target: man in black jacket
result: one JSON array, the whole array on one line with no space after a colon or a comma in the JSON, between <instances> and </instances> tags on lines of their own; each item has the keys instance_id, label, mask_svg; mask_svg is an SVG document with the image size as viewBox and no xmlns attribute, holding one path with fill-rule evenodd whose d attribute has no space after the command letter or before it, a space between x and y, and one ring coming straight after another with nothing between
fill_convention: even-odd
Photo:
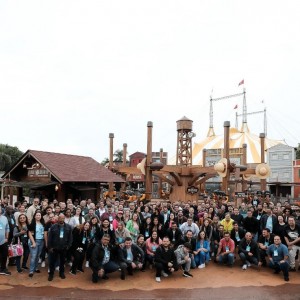
<instances>
[{"instance_id":1,"label":"man in black jacket","mask_svg":"<svg viewBox=\"0 0 300 300\"><path fill-rule=\"evenodd\" d=\"M48 281L52 281L53 279L55 269L55 265L59 257L60 266L59 267L59 274L60 278L65 279L65 275L64 271L65 266L65 262L67 251L72 245L72 227L64 222L65 218L64 214L60 213L58 217L58 223L52 225L49 231L48 236L48 241L47 246L48 244L49 262L49 272Z\"/></svg>"},{"instance_id":2,"label":"man in black jacket","mask_svg":"<svg viewBox=\"0 0 300 300\"><path fill-rule=\"evenodd\" d=\"M244 238L240 241L239 246L239 255L243 264L242 269L245 270L253 264L256 265L261 266L261 263L259 249L257 244L253 239L252 233L248 232L247 231Z\"/></svg>"},{"instance_id":3,"label":"man in black jacket","mask_svg":"<svg viewBox=\"0 0 300 300\"><path fill-rule=\"evenodd\" d=\"M237 248L240 242L244 237L245 236L245 232L243 228L241 227L239 227L238 222L234 222L233 225L233 230L231 232L231 238L235 243L235 244Z\"/></svg>"},{"instance_id":4,"label":"man in black jacket","mask_svg":"<svg viewBox=\"0 0 300 300\"><path fill-rule=\"evenodd\" d=\"M105 233L102 237L100 242L96 244L92 251L92 254L90 259L89 264L93 272L92 275L92 282L97 283L99 278L108 279L106 274L114 272L121 268L121 279L124 280L125 278L125 274L126 264L118 264L114 261L115 255L115 250L110 243L110 235Z\"/></svg>"},{"instance_id":5,"label":"man in black jacket","mask_svg":"<svg viewBox=\"0 0 300 300\"><path fill-rule=\"evenodd\" d=\"M161 275L165 276L163 277L167 277L173 272L178 270L178 266L176 256L173 249L170 248L170 241L169 237L164 237L162 241L162 245L157 248L155 255L156 276L156 280L157 282L161 282Z\"/></svg>"},{"instance_id":6,"label":"man in black jacket","mask_svg":"<svg viewBox=\"0 0 300 300\"><path fill-rule=\"evenodd\" d=\"M254 217L253 218L253 214L251 210L248 210L247 213L247 217L244 218L243 223L243 228L244 228L246 232L251 232L255 241L257 241L258 237L258 233L260 224L258 220Z\"/></svg>"},{"instance_id":7,"label":"man in black jacket","mask_svg":"<svg viewBox=\"0 0 300 300\"><path fill-rule=\"evenodd\" d=\"M180 229L178 228L177 223L173 222L171 228L168 228L166 232L166 234L169 238L174 249L174 250L177 249L178 245L180 245L180 244L182 240L182 233Z\"/></svg>"},{"instance_id":8,"label":"man in black jacket","mask_svg":"<svg viewBox=\"0 0 300 300\"><path fill-rule=\"evenodd\" d=\"M145 255L143 251L140 247L135 244L132 243L132 241L131 237L126 237L125 239L124 246L123 248L119 247L119 258L120 262L124 267L124 263L126 265L128 272L129 275L133 275L133 270L136 269L142 269L144 261L144 255Z\"/></svg>"}]
</instances>

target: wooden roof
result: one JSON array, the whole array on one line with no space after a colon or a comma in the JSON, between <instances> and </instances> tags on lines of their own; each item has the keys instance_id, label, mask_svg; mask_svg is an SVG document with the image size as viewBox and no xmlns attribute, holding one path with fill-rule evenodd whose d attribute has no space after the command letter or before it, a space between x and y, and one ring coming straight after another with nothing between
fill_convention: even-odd
<instances>
[{"instance_id":1,"label":"wooden roof","mask_svg":"<svg viewBox=\"0 0 300 300\"><path fill-rule=\"evenodd\" d=\"M90 157L50 152L32 150L28 150L12 168L7 172L3 176L4 179L10 173L23 161L30 155L35 159L49 171L55 178L61 182L124 182L124 180L119 176L115 174Z\"/></svg>"}]
</instances>

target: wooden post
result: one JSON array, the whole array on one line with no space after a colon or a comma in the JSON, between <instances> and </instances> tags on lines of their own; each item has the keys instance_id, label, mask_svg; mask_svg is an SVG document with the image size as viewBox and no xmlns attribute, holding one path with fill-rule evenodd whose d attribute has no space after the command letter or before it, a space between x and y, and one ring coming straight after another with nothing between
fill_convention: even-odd
<instances>
[{"instance_id":1,"label":"wooden post","mask_svg":"<svg viewBox=\"0 0 300 300\"><path fill-rule=\"evenodd\" d=\"M260 133L259 138L260 136L261 150L261 163L265 163L265 135L264 133ZM262 179L260 180L261 186L261 191L266 191L266 179Z\"/></svg>"},{"instance_id":2,"label":"wooden post","mask_svg":"<svg viewBox=\"0 0 300 300\"><path fill-rule=\"evenodd\" d=\"M247 144L244 143L242 146L243 148L242 160L241 164L247 166ZM242 179L242 191L248 190L247 189L247 180Z\"/></svg>"},{"instance_id":3,"label":"wooden post","mask_svg":"<svg viewBox=\"0 0 300 300\"><path fill-rule=\"evenodd\" d=\"M158 180L158 195L160 199L162 196L162 180L160 177ZM162 164L163 160L163 148L160 148L160 161Z\"/></svg>"},{"instance_id":4,"label":"wooden post","mask_svg":"<svg viewBox=\"0 0 300 300\"><path fill-rule=\"evenodd\" d=\"M151 172L150 167L152 160L152 132L153 124L150 120L147 124L148 129L147 140L147 155L145 169L145 182L146 180L145 185L146 200L151 200L152 196L152 170Z\"/></svg>"},{"instance_id":5,"label":"wooden post","mask_svg":"<svg viewBox=\"0 0 300 300\"><path fill-rule=\"evenodd\" d=\"M110 145L109 151L110 155L109 156L109 168L112 172L113 166L113 145L114 133L109 133ZM113 182L110 182L109 185L109 197L111 197L112 199L114 190Z\"/></svg>"},{"instance_id":6,"label":"wooden post","mask_svg":"<svg viewBox=\"0 0 300 300\"><path fill-rule=\"evenodd\" d=\"M229 165L230 165L229 154L229 148L230 130L230 121L225 121L224 124L224 155L223 157L227 159L228 165L226 177L225 176L222 180L222 189L226 194L228 191L228 186L230 174Z\"/></svg>"},{"instance_id":7,"label":"wooden post","mask_svg":"<svg viewBox=\"0 0 300 300\"><path fill-rule=\"evenodd\" d=\"M9 188L9 193L10 195L9 200L9 204L12 205L13 205L13 196L14 188L15 187L11 186Z\"/></svg>"},{"instance_id":8,"label":"wooden post","mask_svg":"<svg viewBox=\"0 0 300 300\"><path fill-rule=\"evenodd\" d=\"M127 144L125 143L123 143L123 164L122 162L123 167L125 167L127 163L126 164L127 156ZM121 184L121 190L124 191L126 190L126 182L125 182ZM124 180L126 180L126 173L123 177Z\"/></svg>"}]
</instances>

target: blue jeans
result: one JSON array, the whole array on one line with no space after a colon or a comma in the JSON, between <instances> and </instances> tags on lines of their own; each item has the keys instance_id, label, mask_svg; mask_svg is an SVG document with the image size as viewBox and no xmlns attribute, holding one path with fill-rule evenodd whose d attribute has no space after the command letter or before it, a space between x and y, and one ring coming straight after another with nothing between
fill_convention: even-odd
<instances>
[{"instance_id":1,"label":"blue jeans","mask_svg":"<svg viewBox=\"0 0 300 300\"><path fill-rule=\"evenodd\" d=\"M282 271L284 275L284 277L289 277L289 266L288 262L281 263L279 262L270 261L269 263L269 267L276 270L277 271Z\"/></svg>"},{"instance_id":2,"label":"blue jeans","mask_svg":"<svg viewBox=\"0 0 300 300\"><path fill-rule=\"evenodd\" d=\"M231 266L233 265L234 261L234 254L232 253L226 253L222 255L219 255L218 260L218 261L220 264L225 263L226 263Z\"/></svg>"},{"instance_id":3,"label":"blue jeans","mask_svg":"<svg viewBox=\"0 0 300 300\"><path fill-rule=\"evenodd\" d=\"M258 259L254 256L250 256L242 252L240 252L239 255L243 264L246 264L246 260L247 261L252 264L257 265L258 265Z\"/></svg>"},{"instance_id":4,"label":"blue jeans","mask_svg":"<svg viewBox=\"0 0 300 300\"><path fill-rule=\"evenodd\" d=\"M210 258L209 252L200 251L196 256L195 254L195 262L197 266L198 266L202 264L204 264L204 263L209 261L209 256Z\"/></svg>"},{"instance_id":5,"label":"blue jeans","mask_svg":"<svg viewBox=\"0 0 300 300\"><path fill-rule=\"evenodd\" d=\"M31 242L29 242L30 256L30 268L29 273L34 273L35 269L36 271L38 266L38 261L44 245L44 241L42 238L41 240L37 240L35 241L36 245L36 247L34 248L31 247Z\"/></svg>"}]
</instances>

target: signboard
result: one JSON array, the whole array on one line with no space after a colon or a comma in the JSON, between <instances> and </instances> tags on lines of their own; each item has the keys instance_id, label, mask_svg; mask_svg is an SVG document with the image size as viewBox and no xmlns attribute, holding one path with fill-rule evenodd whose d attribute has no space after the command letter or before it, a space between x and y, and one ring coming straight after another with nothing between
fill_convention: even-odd
<instances>
[{"instance_id":1,"label":"signboard","mask_svg":"<svg viewBox=\"0 0 300 300\"><path fill-rule=\"evenodd\" d=\"M48 170L43 168L39 168L41 169L28 169L28 177L49 177L49 173L50 174Z\"/></svg>"},{"instance_id":2,"label":"signboard","mask_svg":"<svg viewBox=\"0 0 300 300\"><path fill-rule=\"evenodd\" d=\"M240 197L238 198L242 198L246 197L246 193L244 192L235 192L235 196Z\"/></svg>"},{"instance_id":3,"label":"signboard","mask_svg":"<svg viewBox=\"0 0 300 300\"><path fill-rule=\"evenodd\" d=\"M193 186L189 186L188 188L187 186L187 193L189 194L193 194L191 195L198 193L199 189L198 188Z\"/></svg>"}]
</instances>

